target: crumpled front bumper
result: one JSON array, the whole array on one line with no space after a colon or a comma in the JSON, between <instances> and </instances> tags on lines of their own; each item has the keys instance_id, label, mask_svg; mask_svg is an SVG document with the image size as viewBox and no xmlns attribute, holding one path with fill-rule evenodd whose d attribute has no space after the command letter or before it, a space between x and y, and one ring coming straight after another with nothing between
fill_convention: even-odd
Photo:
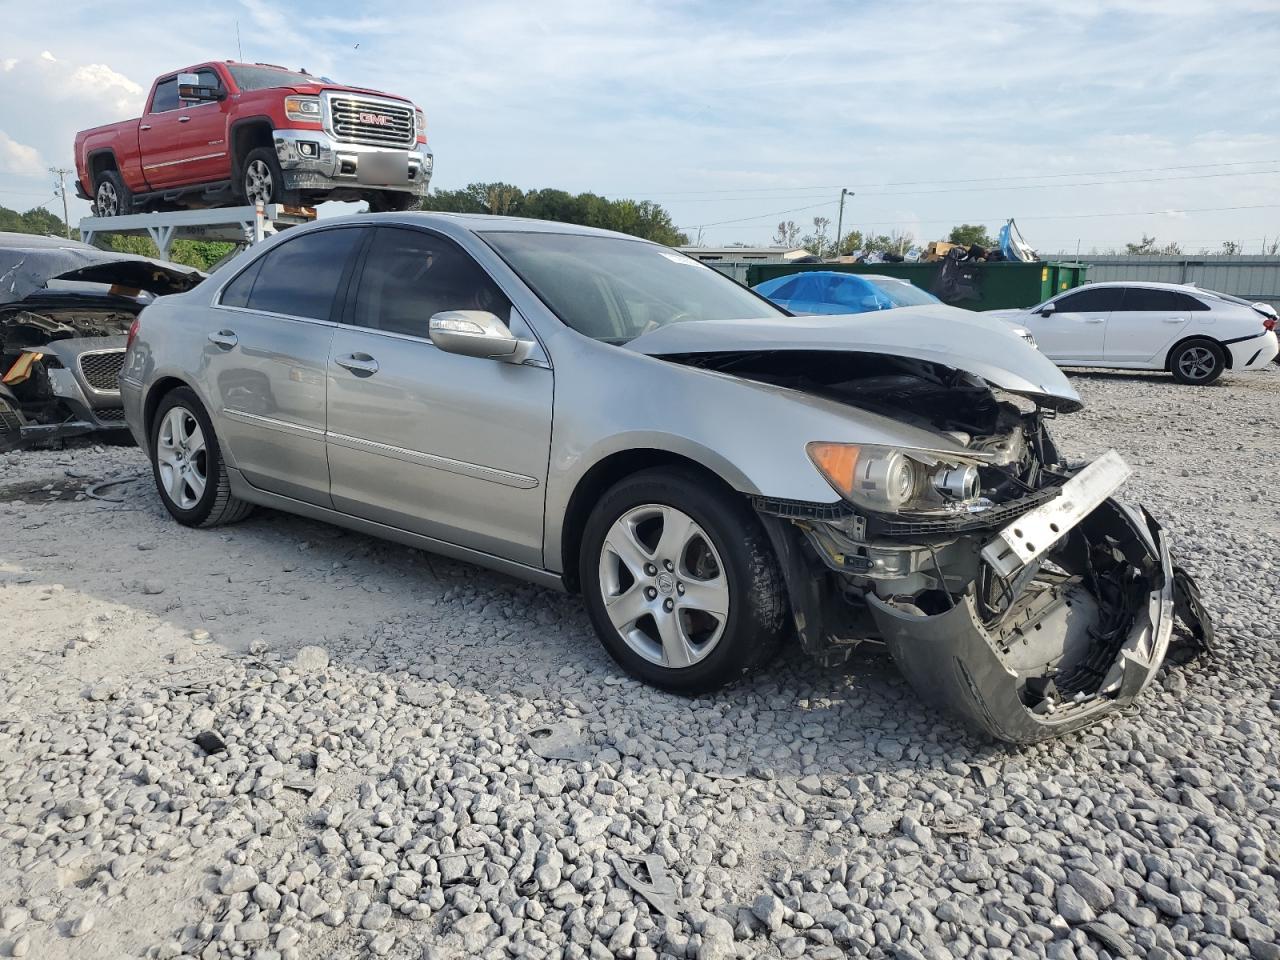
<instances>
[{"instance_id":1,"label":"crumpled front bumper","mask_svg":"<svg viewBox=\"0 0 1280 960\"><path fill-rule=\"evenodd\" d=\"M870 594L867 598L874 619L900 669L920 695L1001 740L1029 744L1090 725L1102 715L1128 705L1146 688L1160 667L1168 650L1174 617L1174 571L1164 532L1150 516L1107 498L1081 522L1095 538L1109 538L1126 545L1126 559L1146 595L1118 647L1088 650L1100 679L1096 688L1059 700L1029 695L1027 672L1018 665L1020 633L984 626L972 591L960 598L951 609L931 616ZM1086 642L1096 626L1090 621L1098 612L1087 603L1066 602L1046 626L1076 632Z\"/></svg>"},{"instance_id":2,"label":"crumpled front bumper","mask_svg":"<svg viewBox=\"0 0 1280 960\"><path fill-rule=\"evenodd\" d=\"M274 131L274 146L284 174L286 188L292 190L313 190L392 191L409 193L419 197L426 196L433 167L433 154L420 144L406 150L339 142L322 131L281 129ZM405 160L405 175L384 176L382 168L401 157Z\"/></svg>"}]
</instances>

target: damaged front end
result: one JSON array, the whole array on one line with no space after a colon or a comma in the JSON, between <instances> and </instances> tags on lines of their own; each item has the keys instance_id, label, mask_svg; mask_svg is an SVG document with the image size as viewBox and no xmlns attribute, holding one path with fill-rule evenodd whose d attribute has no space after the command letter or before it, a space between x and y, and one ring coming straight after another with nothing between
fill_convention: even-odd
<instances>
[{"instance_id":1,"label":"damaged front end","mask_svg":"<svg viewBox=\"0 0 1280 960\"><path fill-rule=\"evenodd\" d=\"M1169 648L1176 605L1201 638L1210 633L1201 608L1185 601L1190 579L1175 573L1160 525L1110 498L1130 473L1114 450L1085 467L1065 464L1045 428L1050 412L1034 402L1000 399L980 378L919 361L878 357L875 361L792 356L737 362L736 374L819 394L938 433L938 449L872 447L846 443L809 445L810 458L843 499L834 505L754 498L783 563L799 637L807 650L821 656L864 642L883 642L917 693L999 739L1026 744L1079 728L1133 701L1158 670Z\"/></svg>"}]
</instances>

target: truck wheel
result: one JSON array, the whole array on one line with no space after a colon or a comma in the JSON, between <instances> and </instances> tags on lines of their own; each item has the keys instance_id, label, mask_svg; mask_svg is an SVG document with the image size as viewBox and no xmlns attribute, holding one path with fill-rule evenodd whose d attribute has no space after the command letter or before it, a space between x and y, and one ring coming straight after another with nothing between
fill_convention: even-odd
<instances>
[{"instance_id":1,"label":"truck wheel","mask_svg":"<svg viewBox=\"0 0 1280 960\"><path fill-rule=\"evenodd\" d=\"M401 192L381 192L368 195L367 199L370 212L402 212L417 208L420 204L419 198L413 194Z\"/></svg>"},{"instance_id":2,"label":"truck wheel","mask_svg":"<svg viewBox=\"0 0 1280 960\"><path fill-rule=\"evenodd\" d=\"M249 152L245 158L241 169L239 191L246 203L253 204L259 201L265 204L276 203L297 203L297 198L293 192L285 190L284 175L274 148L268 147L259 147Z\"/></svg>"},{"instance_id":3,"label":"truck wheel","mask_svg":"<svg viewBox=\"0 0 1280 960\"><path fill-rule=\"evenodd\" d=\"M599 500L586 523L579 556L580 581L590 619L605 649L630 674L659 688L688 695L710 692L764 664L778 649L785 630L787 603L781 572L767 535L744 500L713 487L706 478L683 468L649 469L620 481Z\"/></svg>"},{"instance_id":4,"label":"truck wheel","mask_svg":"<svg viewBox=\"0 0 1280 960\"><path fill-rule=\"evenodd\" d=\"M110 217L127 215L133 213L133 196L117 170L110 169L99 172L96 179L94 197L94 212L97 217Z\"/></svg>"}]
</instances>

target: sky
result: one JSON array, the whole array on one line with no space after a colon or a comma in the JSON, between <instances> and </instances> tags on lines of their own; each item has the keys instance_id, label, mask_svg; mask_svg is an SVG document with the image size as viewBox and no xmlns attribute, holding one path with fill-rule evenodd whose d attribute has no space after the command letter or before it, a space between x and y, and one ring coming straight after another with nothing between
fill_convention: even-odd
<instances>
[{"instance_id":1,"label":"sky","mask_svg":"<svg viewBox=\"0 0 1280 960\"><path fill-rule=\"evenodd\" d=\"M141 0L115 5L105 21L101 2L0 0L0 204L22 210L42 203L60 214L48 166L73 167L73 134L81 128L137 116L155 75L204 60L233 58L274 63L409 96L425 109L440 190L491 181L659 201L691 237L707 245L768 243L779 221L791 218L807 231L816 215L836 220L841 186L853 191L844 210L844 227L934 240L962 221L997 227L1012 217L1039 251L1106 251L1147 235L1194 252L1235 240L1250 254L1280 235L1280 4L1277 0L1184 0L1109 2L755 2L751 0L597 0L530 3L526 0L347 0L230 0L208 6ZM72 220L88 214L88 203L72 199Z\"/></svg>"}]
</instances>

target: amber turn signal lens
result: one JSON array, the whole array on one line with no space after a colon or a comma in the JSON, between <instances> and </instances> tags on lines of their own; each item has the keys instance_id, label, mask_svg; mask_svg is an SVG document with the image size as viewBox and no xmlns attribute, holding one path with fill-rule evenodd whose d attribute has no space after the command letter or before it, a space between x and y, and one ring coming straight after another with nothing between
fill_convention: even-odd
<instances>
[{"instance_id":1,"label":"amber turn signal lens","mask_svg":"<svg viewBox=\"0 0 1280 960\"><path fill-rule=\"evenodd\" d=\"M834 488L843 495L849 496L854 488L855 474L861 449L856 445L822 442L810 442L806 447L808 455L817 468Z\"/></svg>"}]
</instances>

